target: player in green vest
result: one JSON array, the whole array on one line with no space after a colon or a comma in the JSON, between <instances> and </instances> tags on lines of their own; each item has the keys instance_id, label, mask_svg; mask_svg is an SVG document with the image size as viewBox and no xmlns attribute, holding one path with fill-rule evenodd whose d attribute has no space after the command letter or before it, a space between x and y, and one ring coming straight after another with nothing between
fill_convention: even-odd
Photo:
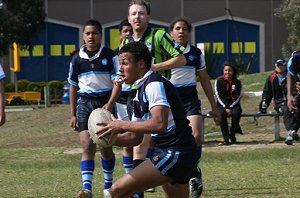
<instances>
[{"instance_id":1,"label":"player in green vest","mask_svg":"<svg viewBox=\"0 0 300 198\"><path fill-rule=\"evenodd\" d=\"M145 43L149 50L151 54L152 58L152 63L151 70L158 72L163 76L170 79L171 75L171 69L175 68L182 65L186 65L186 59L183 54L182 54L185 48L175 41L166 31L159 29L152 29L148 26L150 19L150 3L146 1L142 0L133 0L129 3L128 14L128 20L131 25L133 29L133 35L129 37L122 42L121 47L125 44L131 42L136 41L140 41ZM133 166L135 167L142 163L146 158L150 158L153 153L153 149L148 149L153 147L150 140L151 138L149 134L146 134L142 143L138 146L134 148L134 153ZM132 100L135 95L133 90L128 100L128 112L130 116L131 114ZM140 198L143 197L143 193L139 193L137 196Z\"/></svg>"}]
</instances>

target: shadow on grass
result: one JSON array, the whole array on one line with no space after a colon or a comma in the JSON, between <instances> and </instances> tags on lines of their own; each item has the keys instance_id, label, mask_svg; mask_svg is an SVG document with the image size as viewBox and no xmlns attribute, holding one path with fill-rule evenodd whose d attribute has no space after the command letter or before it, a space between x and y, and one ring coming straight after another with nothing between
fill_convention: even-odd
<instances>
[{"instance_id":1,"label":"shadow on grass","mask_svg":"<svg viewBox=\"0 0 300 198\"><path fill-rule=\"evenodd\" d=\"M217 192L219 198L220 197L254 197L262 195L269 195L267 196L274 195L278 195L278 188L274 187L268 187L254 188L248 187L242 188L218 188L206 190L204 192L205 197L214 196L215 196Z\"/></svg>"},{"instance_id":2,"label":"shadow on grass","mask_svg":"<svg viewBox=\"0 0 300 198\"><path fill-rule=\"evenodd\" d=\"M279 138L281 139L277 141L275 140L267 141L269 140L249 141L239 141L233 144L230 144L222 147L233 146L243 146L260 145L265 145L277 143L283 143L283 139L284 140L286 139L282 137ZM203 144L204 147L220 147L219 143L222 141L216 140L208 140L210 141L205 141Z\"/></svg>"}]
</instances>

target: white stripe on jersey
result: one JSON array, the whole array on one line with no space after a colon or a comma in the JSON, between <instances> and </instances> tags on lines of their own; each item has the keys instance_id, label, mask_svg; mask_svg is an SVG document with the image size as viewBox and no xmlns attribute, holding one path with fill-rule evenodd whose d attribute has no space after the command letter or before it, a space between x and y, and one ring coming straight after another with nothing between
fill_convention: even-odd
<instances>
[{"instance_id":1,"label":"white stripe on jersey","mask_svg":"<svg viewBox=\"0 0 300 198\"><path fill-rule=\"evenodd\" d=\"M78 92L82 93L86 93L103 92L112 90L113 85L112 83L111 76L109 72L104 72L90 71L92 72L82 73L82 74L78 76L80 90Z\"/></svg>"},{"instance_id":2,"label":"white stripe on jersey","mask_svg":"<svg viewBox=\"0 0 300 198\"><path fill-rule=\"evenodd\" d=\"M200 71L206 69L205 60L203 54L201 54L200 57L198 57L200 60L200 66L198 65L187 65L178 67L171 70L171 77L170 82L176 87L180 87L193 86L197 84L196 79L196 74ZM190 44L188 42L187 45L183 54L186 54L190 52L191 48Z\"/></svg>"}]
</instances>

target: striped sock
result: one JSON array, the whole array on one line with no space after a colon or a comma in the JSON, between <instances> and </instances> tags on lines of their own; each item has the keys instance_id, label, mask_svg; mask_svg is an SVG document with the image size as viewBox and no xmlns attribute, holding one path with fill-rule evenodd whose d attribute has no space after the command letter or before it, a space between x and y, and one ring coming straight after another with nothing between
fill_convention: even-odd
<instances>
[{"instance_id":1,"label":"striped sock","mask_svg":"<svg viewBox=\"0 0 300 198\"><path fill-rule=\"evenodd\" d=\"M103 171L104 179L104 189L108 189L112 186L113 176L114 169L115 165L115 156L113 156L112 159L108 160L105 160L101 158L102 167Z\"/></svg>"},{"instance_id":2,"label":"striped sock","mask_svg":"<svg viewBox=\"0 0 300 198\"><path fill-rule=\"evenodd\" d=\"M123 165L125 169L125 172L128 173L133 169L133 156L124 156L122 157L123 161Z\"/></svg>"},{"instance_id":3,"label":"striped sock","mask_svg":"<svg viewBox=\"0 0 300 198\"><path fill-rule=\"evenodd\" d=\"M82 181L83 189L86 189L92 191L92 182L93 176L95 165L95 161L93 160L82 160L80 166L81 167Z\"/></svg>"}]
</instances>

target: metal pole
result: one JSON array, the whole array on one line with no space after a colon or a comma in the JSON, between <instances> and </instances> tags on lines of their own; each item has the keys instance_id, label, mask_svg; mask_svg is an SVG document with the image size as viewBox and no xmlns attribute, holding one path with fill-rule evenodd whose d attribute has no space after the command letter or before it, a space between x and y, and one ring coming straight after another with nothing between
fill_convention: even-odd
<instances>
[{"instance_id":1,"label":"metal pole","mask_svg":"<svg viewBox=\"0 0 300 198\"><path fill-rule=\"evenodd\" d=\"M184 17L184 0L180 0L180 16L183 17Z\"/></svg>"}]
</instances>

